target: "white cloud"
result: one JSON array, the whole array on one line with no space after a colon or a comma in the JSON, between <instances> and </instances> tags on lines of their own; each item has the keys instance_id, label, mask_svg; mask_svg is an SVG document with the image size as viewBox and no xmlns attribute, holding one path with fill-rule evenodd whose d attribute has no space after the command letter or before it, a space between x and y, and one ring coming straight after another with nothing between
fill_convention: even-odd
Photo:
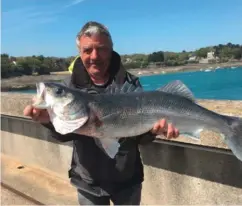
<instances>
[{"instance_id":1,"label":"white cloud","mask_svg":"<svg viewBox=\"0 0 242 206\"><path fill-rule=\"evenodd\" d=\"M65 12L66 9L70 7L81 3L86 0L73 0L68 2L70 3L63 6L59 5L58 4L59 8L55 6L55 7L50 8L48 5L44 5L44 7L26 7L18 8L2 12L2 31L5 32L15 32L21 30L27 32L24 30L33 28L38 25L41 24L45 24L54 22L58 20L58 14Z\"/></svg>"},{"instance_id":2,"label":"white cloud","mask_svg":"<svg viewBox=\"0 0 242 206\"><path fill-rule=\"evenodd\" d=\"M10 32L17 31L25 29L29 29L40 24L42 24L54 22L57 20L57 13L48 11L43 9L37 8L31 7L33 8L22 8L14 9L3 12L2 13L2 31L5 32Z\"/></svg>"},{"instance_id":3,"label":"white cloud","mask_svg":"<svg viewBox=\"0 0 242 206\"><path fill-rule=\"evenodd\" d=\"M71 3L66 5L65 8L70 7L76 5L85 1L86 0L73 0Z\"/></svg>"}]
</instances>

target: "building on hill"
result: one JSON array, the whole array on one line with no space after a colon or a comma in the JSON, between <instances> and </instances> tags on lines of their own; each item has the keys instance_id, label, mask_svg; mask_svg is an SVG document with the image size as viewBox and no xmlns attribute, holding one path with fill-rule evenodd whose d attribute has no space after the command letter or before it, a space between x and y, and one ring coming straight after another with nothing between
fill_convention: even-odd
<instances>
[{"instance_id":1,"label":"building on hill","mask_svg":"<svg viewBox=\"0 0 242 206\"><path fill-rule=\"evenodd\" d=\"M205 58L200 58L199 63L203 64L203 63L207 64L205 63L215 63L219 61L219 58L215 56L214 52L212 51L208 52L207 53L207 57Z\"/></svg>"}]
</instances>

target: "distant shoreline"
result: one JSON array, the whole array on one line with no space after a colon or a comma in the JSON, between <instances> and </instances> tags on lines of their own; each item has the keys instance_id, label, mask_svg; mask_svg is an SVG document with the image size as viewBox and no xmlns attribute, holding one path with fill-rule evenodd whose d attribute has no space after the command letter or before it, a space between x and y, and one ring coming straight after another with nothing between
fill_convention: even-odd
<instances>
[{"instance_id":1,"label":"distant shoreline","mask_svg":"<svg viewBox=\"0 0 242 206\"><path fill-rule=\"evenodd\" d=\"M1 92L16 91L27 90L32 89L36 89L36 82L43 81L59 81L71 74L67 71L63 71L65 72L56 72L52 73L49 75L37 75L25 76L15 77L4 79L1 80ZM177 73L191 71L196 71L210 69L208 70L213 70L218 68L221 69L229 67L237 67L242 66L242 62L232 62L228 63L206 64L192 64L181 66L168 67L152 68L145 68L129 69L128 71L133 74L140 77L142 76L146 76L162 74Z\"/></svg>"},{"instance_id":2,"label":"distant shoreline","mask_svg":"<svg viewBox=\"0 0 242 206\"><path fill-rule=\"evenodd\" d=\"M176 66L172 67L172 66L167 67L153 68L142 69L138 68L136 69L132 69L128 70L128 71L137 76L146 76L162 74L177 73L192 71L200 71L211 70L227 68L232 67L230 68L237 67L241 67L242 65L242 60L241 62L227 63L208 64L192 64L181 66Z\"/></svg>"}]
</instances>

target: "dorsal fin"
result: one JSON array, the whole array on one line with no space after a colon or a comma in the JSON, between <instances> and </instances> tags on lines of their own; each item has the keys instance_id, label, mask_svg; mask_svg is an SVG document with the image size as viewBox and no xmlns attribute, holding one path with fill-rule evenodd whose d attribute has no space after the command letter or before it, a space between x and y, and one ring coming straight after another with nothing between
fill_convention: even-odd
<instances>
[{"instance_id":1,"label":"dorsal fin","mask_svg":"<svg viewBox=\"0 0 242 206\"><path fill-rule=\"evenodd\" d=\"M136 87L132 84L131 84L126 81L123 85L119 85L114 82L105 89L105 93L114 94L122 93L137 92L143 91L144 90L140 87Z\"/></svg>"},{"instance_id":2,"label":"dorsal fin","mask_svg":"<svg viewBox=\"0 0 242 206\"><path fill-rule=\"evenodd\" d=\"M159 91L161 91L174 94L177 95L179 95L187 98L193 101L195 101L195 98L193 94L190 90L184 83L179 80L174 80L176 81L173 81L165 85L160 88L156 89Z\"/></svg>"}]
</instances>

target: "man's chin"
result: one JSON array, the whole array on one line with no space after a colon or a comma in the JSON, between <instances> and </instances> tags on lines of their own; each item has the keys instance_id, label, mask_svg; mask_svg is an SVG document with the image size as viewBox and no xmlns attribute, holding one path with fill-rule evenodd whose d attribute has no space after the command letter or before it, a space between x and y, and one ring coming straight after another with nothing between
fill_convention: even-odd
<instances>
[{"instance_id":1,"label":"man's chin","mask_svg":"<svg viewBox=\"0 0 242 206\"><path fill-rule=\"evenodd\" d=\"M101 74L101 75L105 73L106 68L95 66L96 67L92 67L94 66L90 67L89 71L91 71L91 73L96 74Z\"/></svg>"},{"instance_id":2,"label":"man's chin","mask_svg":"<svg viewBox=\"0 0 242 206\"><path fill-rule=\"evenodd\" d=\"M104 69L103 66L97 65L91 65L90 68L94 70L103 70Z\"/></svg>"},{"instance_id":3,"label":"man's chin","mask_svg":"<svg viewBox=\"0 0 242 206\"><path fill-rule=\"evenodd\" d=\"M90 76L97 77L102 77L106 74L102 71L98 70L91 70L90 74L92 75Z\"/></svg>"}]
</instances>

